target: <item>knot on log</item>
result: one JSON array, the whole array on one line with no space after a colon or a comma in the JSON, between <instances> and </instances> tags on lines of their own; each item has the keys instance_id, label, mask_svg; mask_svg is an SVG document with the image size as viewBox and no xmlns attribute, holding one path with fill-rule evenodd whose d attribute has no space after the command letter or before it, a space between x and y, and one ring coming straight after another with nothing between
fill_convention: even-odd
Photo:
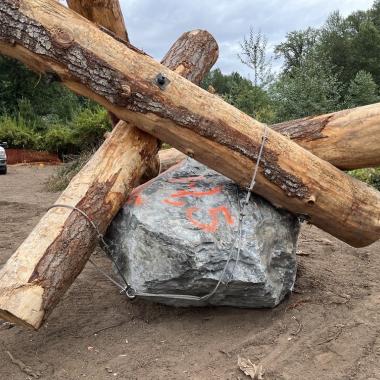
<instances>
[{"instance_id":1,"label":"knot on log","mask_svg":"<svg viewBox=\"0 0 380 380\"><path fill-rule=\"evenodd\" d=\"M74 42L74 36L72 31L68 28L64 29L60 27L56 27L51 30L52 38L55 44L63 48L69 48Z\"/></svg>"}]
</instances>

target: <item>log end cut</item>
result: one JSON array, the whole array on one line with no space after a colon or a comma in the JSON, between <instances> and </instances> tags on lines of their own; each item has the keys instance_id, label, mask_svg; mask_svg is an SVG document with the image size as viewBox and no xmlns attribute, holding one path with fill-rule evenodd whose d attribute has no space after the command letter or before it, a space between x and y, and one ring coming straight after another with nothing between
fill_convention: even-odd
<instances>
[{"instance_id":1,"label":"log end cut","mask_svg":"<svg viewBox=\"0 0 380 380\"><path fill-rule=\"evenodd\" d=\"M27 284L20 287L16 287L1 289L0 294L0 318L16 324L37 330L42 324L45 313L42 306L44 289L39 284Z\"/></svg>"}]
</instances>

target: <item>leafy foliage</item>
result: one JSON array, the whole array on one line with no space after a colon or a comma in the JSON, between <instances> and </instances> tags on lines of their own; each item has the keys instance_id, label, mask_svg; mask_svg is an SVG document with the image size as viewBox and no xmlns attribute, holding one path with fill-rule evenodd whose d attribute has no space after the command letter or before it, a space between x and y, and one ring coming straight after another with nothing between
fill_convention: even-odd
<instances>
[{"instance_id":1,"label":"leafy foliage","mask_svg":"<svg viewBox=\"0 0 380 380\"><path fill-rule=\"evenodd\" d=\"M284 63L284 72L287 73L291 72L295 68L300 68L305 59L314 48L318 40L320 32L312 28L307 28L306 30L296 31L291 32L286 35L286 40L275 47L274 51L277 59L283 59Z\"/></svg>"},{"instance_id":2,"label":"leafy foliage","mask_svg":"<svg viewBox=\"0 0 380 380\"><path fill-rule=\"evenodd\" d=\"M21 119L17 120L9 116L2 116L0 119L0 141L6 141L10 147L35 148L39 147L39 136L31 129L26 127L25 122Z\"/></svg>"},{"instance_id":3,"label":"leafy foliage","mask_svg":"<svg viewBox=\"0 0 380 380\"><path fill-rule=\"evenodd\" d=\"M35 149L56 152L60 155L67 154L77 154L82 151L91 149L99 144L105 132L110 129L107 113L103 108L81 97L77 96L57 83L49 83L48 77L36 75L21 64L11 59L0 56L0 140L7 141L10 147Z\"/></svg>"},{"instance_id":4,"label":"leafy foliage","mask_svg":"<svg viewBox=\"0 0 380 380\"><path fill-rule=\"evenodd\" d=\"M339 108L341 85L336 74L332 71L331 66L328 62L319 60L317 54L310 54L302 59L298 67L293 67L291 72L286 71L280 76L278 80L272 87L270 91L275 104L277 117L277 121L283 121L335 111Z\"/></svg>"},{"instance_id":5,"label":"leafy foliage","mask_svg":"<svg viewBox=\"0 0 380 380\"><path fill-rule=\"evenodd\" d=\"M370 73L360 70L356 75L350 82L345 99L345 107L350 108L371 104L379 101L378 91L378 87Z\"/></svg>"},{"instance_id":6,"label":"leafy foliage","mask_svg":"<svg viewBox=\"0 0 380 380\"><path fill-rule=\"evenodd\" d=\"M360 169L354 170L349 172L349 174L358 179L376 188L376 189L380 190L380 168L370 168L366 169Z\"/></svg>"},{"instance_id":7,"label":"leafy foliage","mask_svg":"<svg viewBox=\"0 0 380 380\"><path fill-rule=\"evenodd\" d=\"M58 153L61 157L64 154L77 154L81 152L90 150L98 146L103 139L105 132L111 129L107 113L103 108L97 106L94 108L85 108L77 112L72 121L65 124L55 122L41 131L33 125L28 124L23 118L19 117L4 116L0 117L0 141L6 141L11 148L23 148L41 150L45 150Z\"/></svg>"},{"instance_id":8,"label":"leafy foliage","mask_svg":"<svg viewBox=\"0 0 380 380\"><path fill-rule=\"evenodd\" d=\"M202 83L203 88L207 89L211 86L222 98L247 114L263 122L270 123L274 120L274 112L272 106L272 102L268 93L260 87L256 86L248 79L242 77L239 73L235 72L229 75L223 75L219 68L211 71Z\"/></svg>"}]
</instances>

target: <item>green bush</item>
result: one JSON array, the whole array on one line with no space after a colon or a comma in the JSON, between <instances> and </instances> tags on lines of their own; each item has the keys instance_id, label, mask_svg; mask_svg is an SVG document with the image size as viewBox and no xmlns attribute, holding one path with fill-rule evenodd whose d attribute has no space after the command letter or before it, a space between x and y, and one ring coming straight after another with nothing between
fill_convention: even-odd
<instances>
[{"instance_id":1,"label":"green bush","mask_svg":"<svg viewBox=\"0 0 380 380\"><path fill-rule=\"evenodd\" d=\"M78 152L83 151L87 151L96 147L103 141L105 132L112 130L111 124L106 110L98 106L91 108L85 108L78 113L70 124L72 132L70 143L77 147Z\"/></svg>"},{"instance_id":2,"label":"green bush","mask_svg":"<svg viewBox=\"0 0 380 380\"><path fill-rule=\"evenodd\" d=\"M21 148L36 149L39 145L41 141L41 137L31 129L27 127L23 119L15 120L17 119L7 116L2 116L0 119L0 141L6 141L10 147L15 148Z\"/></svg>"},{"instance_id":3,"label":"green bush","mask_svg":"<svg viewBox=\"0 0 380 380\"><path fill-rule=\"evenodd\" d=\"M44 149L50 152L55 152L61 155L70 153L72 150L76 150L73 143L73 131L69 128L65 126L61 126L57 125L57 126L50 128L44 136Z\"/></svg>"},{"instance_id":4,"label":"green bush","mask_svg":"<svg viewBox=\"0 0 380 380\"><path fill-rule=\"evenodd\" d=\"M354 170L349 172L349 174L358 179L374 187L379 190L380 190L380 168L369 168L365 169L360 169Z\"/></svg>"},{"instance_id":5,"label":"green bush","mask_svg":"<svg viewBox=\"0 0 380 380\"><path fill-rule=\"evenodd\" d=\"M4 116L0 116L0 141L6 141L11 148L20 148L40 150L45 150L53 153L57 153L61 157L66 154L72 154L76 155L95 148L99 146L103 140L105 132L111 130L111 125L108 116L107 111L98 106L93 106L79 110L71 122L64 124L56 117L53 115L45 117L37 117L33 119L29 101L21 101L20 113L18 117Z\"/></svg>"}]
</instances>

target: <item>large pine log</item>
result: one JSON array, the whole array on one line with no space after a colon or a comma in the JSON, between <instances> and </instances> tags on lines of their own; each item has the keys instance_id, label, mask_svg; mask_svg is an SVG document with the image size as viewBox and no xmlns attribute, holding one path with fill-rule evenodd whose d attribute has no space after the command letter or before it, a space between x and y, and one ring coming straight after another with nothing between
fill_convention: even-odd
<instances>
[{"instance_id":1,"label":"large pine log","mask_svg":"<svg viewBox=\"0 0 380 380\"><path fill-rule=\"evenodd\" d=\"M119 0L67 0L68 6L76 12L87 18L87 19L104 27L115 34L115 36L125 41L129 42L128 35L120 5Z\"/></svg>"},{"instance_id":2,"label":"large pine log","mask_svg":"<svg viewBox=\"0 0 380 380\"><path fill-rule=\"evenodd\" d=\"M55 73L69 88L102 104L121 119L131 120L138 127L173 146L245 186L249 184L264 130L263 125L229 105L219 98L199 88L130 46L118 42L81 17L52 0L3 0L0 6L1 23L0 28L0 52L19 59L39 71L49 71ZM273 130L269 130L263 159L257 180L255 191L276 205L284 207L295 213L308 215L309 221L355 247L367 245L377 240L380 234L380 197L379 193L345 174Z\"/></svg>"},{"instance_id":3,"label":"large pine log","mask_svg":"<svg viewBox=\"0 0 380 380\"><path fill-rule=\"evenodd\" d=\"M317 156L339 168L345 170L380 166L380 103L354 108L319 116L309 117L277 124L270 126L276 131L291 139ZM184 158L184 155L174 149L160 153L161 167L166 169L180 161Z\"/></svg>"},{"instance_id":4,"label":"large pine log","mask_svg":"<svg viewBox=\"0 0 380 380\"><path fill-rule=\"evenodd\" d=\"M380 103L346 110L324 115L295 120L279 124L273 125L272 128L278 132L287 136L317 156L344 170L380 166Z\"/></svg>"},{"instance_id":5,"label":"large pine log","mask_svg":"<svg viewBox=\"0 0 380 380\"><path fill-rule=\"evenodd\" d=\"M70 8L96 24L106 28L110 32L114 33L115 37L125 42L129 43L129 37L121 10L119 0L68 0L67 3ZM139 183L145 182L158 175L161 167L158 154L152 159L140 180ZM123 123L113 113L109 112L109 116L114 128L119 122ZM177 45L181 40L176 42L176 48L182 54L184 50ZM171 65L170 67L180 70L182 68ZM167 61L163 61L162 64L168 63L171 64L169 60ZM199 48L199 44L195 43L196 48ZM157 141L157 145L159 145L159 141ZM114 143L118 143L116 140Z\"/></svg>"},{"instance_id":6,"label":"large pine log","mask_svg":"<svg viewBox=\"0 0 380 380\"><path fill-rule=\"evenodd\" d=\"M97 242L97 234L84 217L75 211L64 208L54 208L47 212L32 232L0 271L0 318L37 329L81 271L95 247ZM130 125L118 125L101 147L58 199L56 203L76 207L83 211L94 221L100 232L104 233L110 222L124 203L157 151L157 143L156 139ZM111 140L116 140L119 144L114 144Z\"/></svg>"},{"instance_id":7,"label":"large pine log","mask_svg":"<svg viewBox=\"0 0 380 380\"><path fill-rule=\"evenodd\" d=\"M44 217L3 268L0 273L0 317L21 324L38 329L82 270L97 242L96 233L85 219L78 212L64 208L52 208ZM78 174L55 203L77 207L85 212L94 221L102 234L109 224L156 155L159 144L158 140L134 127L129 123L120 121L105 142L88 163ZM186 33L172 46L163 63L173 70L177 70L187 78L198 81L214 64L218 56L218 45L208 32L199 30ZM192 62L194 51L200 59L189 67L188 62ZM188 70L183 70L183 66L187 66ZM192 50L187 49L190 43Z\"/></svg>"}]
</instances>

